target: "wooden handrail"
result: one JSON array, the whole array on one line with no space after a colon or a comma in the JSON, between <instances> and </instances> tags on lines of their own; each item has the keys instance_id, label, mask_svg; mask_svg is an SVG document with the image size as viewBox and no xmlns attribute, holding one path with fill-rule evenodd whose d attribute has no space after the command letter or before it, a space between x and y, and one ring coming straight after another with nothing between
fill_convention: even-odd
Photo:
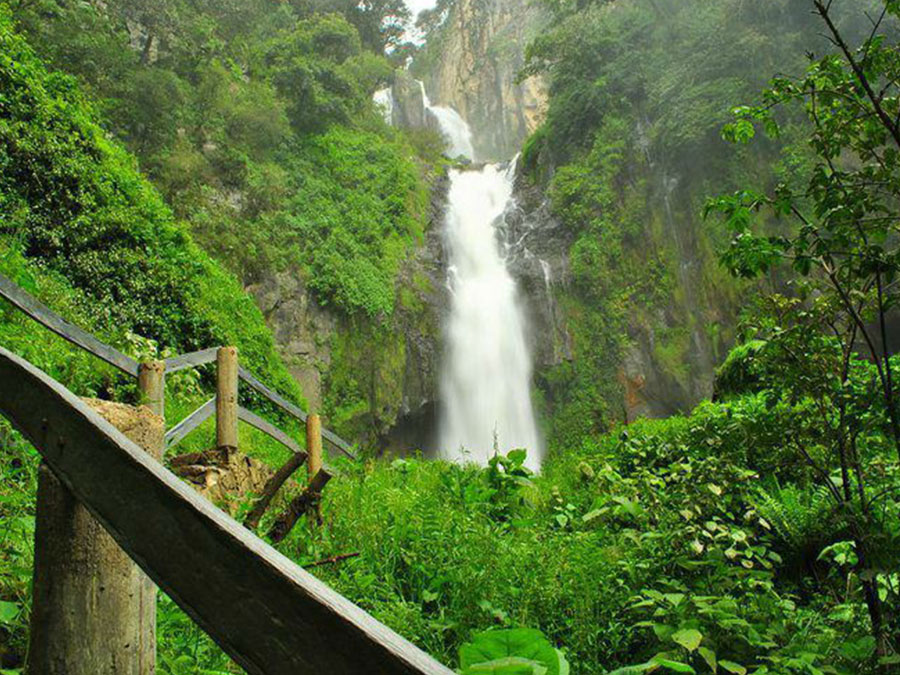
<instances>
[{"instance_id":1,"label":"wooden handrail","mask_svg":"<svg viewBox=\"0 0 900 675\"><path fill-rule=\"evenodd\" d=\"M116 349L105 344L89 333L65 320L3 275L0 275L0 296L10 302L18 309L59 336L119 369L129 375L137 377L140 371L140 363ZM239 367L239 377L253 389L294 417L305 423L307 413L264 384L245 368ZM201 366L215 361L219 347L213 347L165 359L165 373L170 374L184 369ZM174 445L209 416L197 420L191 415L166 434L167 446ZM328 429L322 429L322 436L334 447L352 459L356 459L350 444ZM187 428L178 428L190 422L197 422ZM245 419L267 433L270 432Z\"/></svg>"},{"instance_id":2,"label":"wooden handrail","mask_svg":"<svg viewBox=\"0 0 900 675\"><path fill-rule=\"evenodd\" d=\"M248 424L261 431L282 444L295 453L301 453L305 454L303 450L296 441L280 429L261 417L243 407L238 407L238 419Z\"/></svg>"},{"instance_id":3,"label":"wooden handrail","mask_svg":"<svg viewBox=\"0 0 900 675\"><path fill-rule=\"evenodd\" d=\"M240 665L252 675L355 674L448 675L452 672L269 546L195 492L56 381L21 358L0 347L0 412L30 440L56 475L103 525L130 557Z\"/></svg>"},{"instance_id":4,"label":"wooden handrail","mask_svg":"<svg viewBox=\"0 0 900 675\"><path fill-rule=\"evenodd\" d=\"M214 395L211 399L191 413L180 422L174 426L165 433L165 445L167 449L176 445L184 438L211 416L215 411L216 398Z\"/></svg>"},{"instance_id":5,"label":"wooden handrail","mask_svg":"<svg viewBox=\"0 0 900 675\"><path fill-rule=\"evenodd\" d=\"M127 374L136 377L139 371L138 362L116 349L105 344L89 333L62 318L3 275L0 275L0 296L8 301L21 311L36 321L64 339L90 353Z\"/></svg>"},{"instance_id":6,"label":"wooden handrail","mask_svg":"<svg viewBox=\"0 0 900 675\"><path fill-rule=\"evenodd\" d=\"M217 347L201 350L184 354L171 358L165 359L166 373L173 373L188 368L201 366L215 361L218 349Z\"/></svg>"},{"instance_id":7,"label":"wooden handrail","mask_svg":"<svg viewBox=\"0 0 900 675\"><path fill-rule=\"evenodd\" d=\"M239 377L252 388L285 411L301 421L306 422L308 416L306 412L277 393L270 389L251 373L241 366L239 372ZM329 430L323 428L322 436L334 447L351 459L356 459L356 455L352 452L351 445Z\"/></svg>"}]
</instances>

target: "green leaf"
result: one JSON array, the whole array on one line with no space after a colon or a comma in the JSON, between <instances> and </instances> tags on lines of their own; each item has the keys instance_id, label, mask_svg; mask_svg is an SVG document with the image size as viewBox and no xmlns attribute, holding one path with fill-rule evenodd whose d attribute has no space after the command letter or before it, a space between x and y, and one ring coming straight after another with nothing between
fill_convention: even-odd
<instances>
[{"instance_id":1,"label":"green leaf","mask_svg":"<svg viewBox=\"0 0 900 675\"><path fill-rule=\"evenodd\" d=\"M669 659L662 655L656 655L650 662L679 673L687 673L694 674L697 672L690 665Z\"/></svg>"},{"instance_id":2,"label":"green leaf","mask_svg":"<svg viewBox=\"0 0 900 675\"><path fill-rule=\"evenodd\" d=\"M558 648L556 651L557 653L559 669L559 675L570 675L570 665L565 657L561 651Z\"/></svg>"},{"instance_id":3,"label":"green leaf","mask_svg":"<svg viewBox=\"0 0 900 675\"><path fill-rule=\"evenodd\" d=\"M717 672L717 660L716 655L714 651L708 648L704 647L699 647L698 652L710 668L714 674Z\"/></svg>"},{"instance_id":4,"label":"green leaf","mask_svg":"<svg viewBox=\"0 0 900 675\"><path fill-rule=\"evenodd\" d=\"M8 624L14 621L19 614L20 606L16 603L5 601L0 601L0 624Z\"/></svg>"},{"instance_id":5,"label":"green leaf","mask_svg":"<svg viewBox=\"0 0 900 675\"><path fill-rule=\"evenodd\" d=\"M626 666L607 673L607 675L640 675L652 669L658 668L658 664L651 662L645 662L647 663L630 666Z\"/></svg>"},{"instance_id":6,"label":"green leaf","mask_svg":"<svg viewBox=\"0 0 900 675\"><path fill-rule=\"evenodd\" d=\"M536 661L519 657L510 656L486 662L475 664L468 667L463 670L462 675L547 675L548 669Z\"/></svg>"},{"instance_id":7,"label":"green leaf","mask_svg":"<svg viewBox=\"0 0 900 675\"><path fill-rule=\"evenodd\" d=\"M546 668L546 675L564 675L564 669L560 665L566 661L558 651L539 630L524 628L491 630L475 635L472 641L462 646L459 651L461 669L465 671L471 666L490 662L509 657L517 657L533 661Z\"/></svg>"},{"instance_id":8,"label":"green leaf","mask_svg":"<svg viewBox=\"0 0 900 675\"><path fill-rule=\"evenodd\" d=\"M747 669L739 664L729 661L725 660L721 660L717 664L727 671L736 675L746 675Z\"/></svg>"},{"instance_id":9,"label":"green leaf","mask_svg":"<svg viewBox=\"0 0 900 675\"><path fill-rule=\"evenodd\" d=\"M694 629L683 629L673 633L670 637L673 641L691 652L695 651L699 646L703 637L701 633Z\"/></svg>"}]
</instances>

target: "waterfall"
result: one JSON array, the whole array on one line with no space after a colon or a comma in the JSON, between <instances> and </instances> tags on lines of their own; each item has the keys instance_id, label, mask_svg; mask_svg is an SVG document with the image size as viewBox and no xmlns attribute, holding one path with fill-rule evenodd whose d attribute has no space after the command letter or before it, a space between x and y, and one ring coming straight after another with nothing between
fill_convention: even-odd
<instances>
[{"instance_id":1,"label":"waterfall","mask_svg":"<svg viewBox=\"0 0 900 675\"><path fill-rule=\"evenodd\" d=\"M448 144L448 155L454 158L462 156L474 161L475 155L472 140L472 136L470 127L457 111L450 107L432 105L425 91L424 83L418 81L421 91L426 115L430 114L434 117L441 132Z\"/></svg>"},{"instance_id":2,"label":"waterfall","mask_svg":"<svg viewBox=\"0 0 900 675\"><path fill-rule=\"evenodd\" d=\"M451 461L473 461L484 465L497 449L502 452L520 448L528 450L527 465L536 470L540 466L542 447L530 400L532 365L526 338L526 325L515 281L510 273L497 226L511 202L516 161L506 166L490 164L474 170L451 169L447 211L444 220L444 240L449 260L447 281L451 296L450 311L445 327L445 351L440 385L442 409L439 424L439 455ZM449 107L431 105L423 83L419 82L426 121L439 129L447 143L447 155L475 160L471 129L457 111ZM381 89L372 97L389 122L402 104L394 100L391 89ZM545 280L549 289L549 267L544 268Z\"/></svg>"},{"instance_id":3,"label":"waterfall","mask_svg":"<svg viewBox=\"0 0 900 675\"><path fill-rule=\"evenodd\" d=\"M505 168L498 165L487 165L478 170L452 170L445 223L445 242L449 258L448 283L451 293L451 308L446 327L446 344L441 386L443 411L440 427L440 452L445 459L485 463L493 454L495 446L502 452L517 448L528 449L528 465L535 470L540 466L541 445L534 418L531 400L531 356L527 347L525 322L516 287L503 255L496 226L510 202L515 168L513 164Z\"/></svg>"},{"instance_id":4,"label":"waterfall","mask_svg":"<svg viewBox=\"0 0 900 675\"><path fill-rule=\"evenodd\" d=\"M374 92L373 99L375 104L383 116L387 124L393 124L393 117L394 101L391 87L387 87Z\"/></svg>"}]
</instances>

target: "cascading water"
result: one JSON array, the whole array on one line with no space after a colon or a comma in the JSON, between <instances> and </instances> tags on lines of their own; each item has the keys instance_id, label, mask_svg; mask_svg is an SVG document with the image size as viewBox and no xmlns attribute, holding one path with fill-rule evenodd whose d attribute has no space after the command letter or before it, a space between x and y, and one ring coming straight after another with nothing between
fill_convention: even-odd
<instances>
[{"instance_id":1,"label":"cascading water","mask_svg":"<svg viewBox=\"0 0 900 675\"><path fill-rule=\"evenodd\" d=\"M515 166L515 161L506 166L488 164L479 169L451 171L444 235L449 260L448 283L451 294L451 309L446 324L446 342L441 385L442 413L439 437L439 454L447 460L485 463L497 451L525 448L528 452L527 465L536 470L540 466L542 447L530 400L532 365L526 338L526 325L515 282L508 269L496 228L511 200ZM437 124L447 143L447 155L475 160L471 131L465 120L452 108L432 105L420 81L425 116ZM377 91L373 98L389 123L396 105L390 88Z\"/></svg>"},{"instance_id":2,"label":"cascading water","mask_svg":"<svg viewBox=\"0 0 900 675\"><path fill-rule=\"evenodd\" d=\"M392 124L393 120L394 99L390 88L388 87L376 91L373 96L373 100L379 110L388 124Z\"/></svg>"},{"instance_id":3,"label":"cascading water","mask_svg":"<svg viewBox=\"0 0 900 675\"><path fill-rule=\"evenodd\" d=\"M448 144L448 155L453 158L462 156L474 161L475 155L472 140L472 136L470 127L457 111L449 107L432 105L426 92L423 83L419 81L426 114L432 114Z\"/></svg>"},{"instance_id":4,"label":"cascading water","mask_svg":"<svg viewBox=\"0 0 900 675\"><path fill-rule=\"evenodd\" d=\"M487 165L479 170L454 170L450 172L450 185L445 223L445 239L449 260L449 285L451 292L451 309L446 328L446 344L442 383L443 416L440 423L440 453L447 460L485 462L493 455L495 448L503 452L516 448L528 449L527 465L536 470L540 465L541 445L534 418L530 396L531 382L531 359L526 340L526 326L516 287L502 254L496 226L511 199L515 163L509 166Z\"/></svg>"}]
</instances>

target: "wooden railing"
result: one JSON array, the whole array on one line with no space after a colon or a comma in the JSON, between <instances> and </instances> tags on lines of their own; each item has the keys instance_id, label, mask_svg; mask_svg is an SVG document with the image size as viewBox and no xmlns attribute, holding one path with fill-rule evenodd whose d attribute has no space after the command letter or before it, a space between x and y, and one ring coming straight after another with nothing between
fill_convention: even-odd
<instances>
[{"instance_id":1,"label":"wooden railing","mask_svg":"<svg viewBox=\"0 0 900 675\"><path fill-rule=\"evenodd\" d=\"M448 675L452 672L282 555L195 492L86 405L71 392L32 365L0 347L0 412L32 443L57 477L109 532L128 555L241 666L253 675L322 675L391 674ZM109 352L110 363L133 372L124 355ZM71 335L70 325L57 324Z\"/></svg>"},{"instance_id":2,"label":"wooden railing","mask_svg":"<svg viewBox=\"0 0 900 675\"><path fill-rule=\"evenodd\" d=\"M140 363L59 316L4 276L0 275L0 296L34 320L66 340L118 369L129 376L140 378L142 367L148 365ZM305 423L309 415L296 405L265 385L255 376L239 364L237 370L238 378L248 386L287 414ZM216 362L222 347L213 347L169 358L155 363L157 370L163 370L158 377L162 379L168 374ZM215 397L166 432L166 447L170 448L175 446L216 411ZM237 415L239 419L265 433L295 452L299 446L286 433L261 417L244 408L239 408ZM329 430L323 428L322 436L334 449L351 458L355 458L351 445Z\"/></svg>"}]
</instances>

